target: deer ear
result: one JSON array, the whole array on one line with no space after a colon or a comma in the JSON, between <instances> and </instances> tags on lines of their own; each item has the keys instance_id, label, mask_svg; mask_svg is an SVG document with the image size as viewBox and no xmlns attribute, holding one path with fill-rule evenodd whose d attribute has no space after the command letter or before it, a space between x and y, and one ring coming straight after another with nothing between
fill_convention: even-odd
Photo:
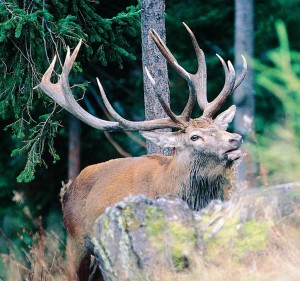
<instances>
[{"instance_id":1,"label":"deer ear","mask_svg":"<svg viewBox=\"0 0 300 281\"><path fill-rule=\"evenodd\" d=\"M235 115L236 111L236 107L237 106L233 105L228 108L228 109L221 113L214 119L214 123L218 125L224 130L226 130L229 124L233 119Z\"/></svg>"},{"instance_id":2,"label":"deer ear","mask_svg":"<svg viewBox=\"0 0 300 281\"><path fill-rule=\"evenodd\" d=\"M140 130L140 134L145 138L158 146L162 147L163 148L177 148L181 145L180 144L177 132L141 132Z\"/></svg>"}]
</instances>

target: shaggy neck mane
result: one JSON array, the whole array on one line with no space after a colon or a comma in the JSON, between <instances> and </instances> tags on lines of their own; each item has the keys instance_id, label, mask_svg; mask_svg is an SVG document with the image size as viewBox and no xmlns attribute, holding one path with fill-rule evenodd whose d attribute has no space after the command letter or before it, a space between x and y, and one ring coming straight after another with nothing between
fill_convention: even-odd
<instances>
[{"instance_id":1,"label":"shaggy neck mane","mask_svg":"<svg viewBox=\"0 0 300 281\"><path fill-rule=\"evenodd\" d=\"M223 186L225 182L225 170L231 165L222 166L217 160L212 157L202 156L192 162L190 166L189 177L187 181L181 183L180 195L184 201L186 201L191 209L196 210L203 208L209 204L209 202L215 199L221 199L223 195Z\"/></svg>"}]
</instances>

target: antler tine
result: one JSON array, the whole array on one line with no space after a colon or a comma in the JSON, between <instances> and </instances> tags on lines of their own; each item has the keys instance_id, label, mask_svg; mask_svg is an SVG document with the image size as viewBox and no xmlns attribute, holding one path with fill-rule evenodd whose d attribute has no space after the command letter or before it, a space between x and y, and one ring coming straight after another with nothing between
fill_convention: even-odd
<instances>
[{"instance_id":1,"label":"antler tine","mask_svg":"<svg viewBox=\"0 0 300 281\"><path fill-rule=\"evenodd\" d=\"M100 81L97 77L96 79L101 96L104 104L109 114L118 122L124 127L128 127L130 125L130 121L129 121L125 119L116 112L108 100L102 85L100 82Z\"/></svg>"},{"instance_id":2,"label":"antler tine","mask_svg":"<svg viewBox=\"0 0 300 281\"><path fill-rule=\"evenodd\" d=\"M217 56L220 60L223 66L223 67L225 74L225 83L223 88L219 95L211 102L205 107L204 111L202 116L212 118L217 111L221 108L225 101L228 97L233 91L234 86L236 80L234 67L230 61L228 61L228 68L225 62L222 58L222 57L217 54Z\"/></svg>"},{"instance_id":3,"label":"antler tine","mask_svg":"<svg viewBox=\"0 0 300 281\"><path fill-rule=\"evenodd\" d=\"M51 83L50 79L56 62L57 57L55 55L50 65L44 74L41 80L41 83L33 88L34 89L40 88L52 99L56 102L62 107L66 107L66 101L61 89L60 85L57 83L55 84ZM50 91L50 89L49 85L51 85L51 89L54 91Z\"/></svg>"},{"instance_id":4,"label":"antler tine","mask_svg":"<svg viewBox=\"0 0 300 281\"><path fill-rule=\"evenodd\" d=\"M227 77L229 72L228 67L226 63L222 57L218 54L216 54L216 55L221 62L222 64L225 75L225 80Z\"/></svg>"},{"instance_id":5,"label":"antler tine","mask_svg":"<svg viewBox=\"0 0 300 281\"><path fill-rule=\"evenodd\" d=\"M77 45L72 53L72 56L70 53L70 49L68 45L67 48L67 53L65 59L64 65L63 66L62 75L68 76L70 72L75 61L79 51L82 43L82 38Z\"/></svg>"},{"instance_id":6,"label":"antler tine","mask_svg":"<svg viewBox=\"0 0 300 281\"><path fill-rule=\"evenodd\" d=\"M142 131L167 128L181 129L183 127L178 123L173 121L172 119L168 118L164 118L152 120L140 121L130 121L125 119L116 112L110 103L100 82L98 78L96 78L100 93L104 104L106 108L109 113L116 121L120 123L121 127L125 130L138 131Z\"/></svg>"},{"instance_id":7,"label":"antler tine","mask_svg":"<svg viewBox=\"0 0 300 281\"><path fill-rule=\"evenodd\" d=\"M173 122L179 124L183 127L185 127L186 124L184 123L174 114L169 105L162 96L160 92L159 91L155 91L157 97L161 105L165 112L170 118ZM151 83L154 88L155 90L156 88L156 83L154 79L151 75L146 66L145 68L145 72Z\"/></svg>"},{"instance_id":8,"label":"antler tine","mask_svg":"<svg viewBox=\"0 0 300 281\"><path fill-rule=\"evenodd\" d=\"M205 107L206 107L208 103L207 98L207 71L206 67L205 56L203 51L199 46L194 34L188 26L183 22L183 24L190 36L191 37L194 48L196 55L198 64L198 68L196 74L194 74L192 79L195 85L194 84L195 89L194 90L196 93L197 99L199 106L203 111ZM188 110L187 106L189 106L187 104L186 109L187 110Z\"/></svg>"},{"instance_id":9,"label":"antler tine","mask_svg":"<svg viewBox=\"0 0 300 281\"><path fill-rule=\"evenodd\" d=\"M241 56L243 61L243 65L242 72L240 74L237 78L235 84L233 88L233 93L236 89L241 83L244 79L246 75L247 71L247 63L246 59L242 54Z\"/></svg>"},{"instance_id":10,"label":"antler tine","mask_svg":"<svg viewBox=\"0 0 300 281\"><path fill-rule=\"evenodd\" d=\"M162 54L166 59L173 67L177 72L180 75L185 79L190 79L190 73L188 73L185 69L180 66L175 58L166 45L155 30L154 29L150 29L150 34L154 41L157 46Z\"/></svg>"}]
</instances>

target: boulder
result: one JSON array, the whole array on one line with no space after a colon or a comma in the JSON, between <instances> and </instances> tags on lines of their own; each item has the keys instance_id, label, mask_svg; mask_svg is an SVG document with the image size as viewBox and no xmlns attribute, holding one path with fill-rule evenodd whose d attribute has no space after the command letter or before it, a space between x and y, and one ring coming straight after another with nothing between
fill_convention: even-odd
<instances>
[{"instance_id":1,"label":"boulder","mask_svg":"<svg viewBox=\"0 0 300 281\"><path fill-rule=\"evenodd\" d=\"M96 235L93 239L95 250L95 256L106 281L115 280L121 281L150 280L278 280L290 274L290 279L284 280L300 280L300 271L298 267L300 260L300 189L300 183L292 183L278 186L245 190L234 194L228 202L213 201L205 208L198 212L192 211L182 199L172 196L164 196L151 200L141 195L129 196L114 206L109 208L96 220L95 231Z\"/></svg>"}]
</instances>

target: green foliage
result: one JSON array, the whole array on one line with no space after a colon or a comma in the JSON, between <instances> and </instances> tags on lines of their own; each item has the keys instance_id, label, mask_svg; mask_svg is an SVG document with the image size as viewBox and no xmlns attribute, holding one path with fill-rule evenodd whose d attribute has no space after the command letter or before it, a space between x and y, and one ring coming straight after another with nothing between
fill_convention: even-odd
<instances>
[{"instance_id":1,"label":"green foliage","mask_svg":"<svg viewBox=\"0 0 300 281\"><path fill-rule=\"evenodd\" d=\"M0 117L13 122L5 129L11 129L13 137L22 142L13 152L12 157L21 153L28 153L26 166L18 178L18 182L33 180L36 166L46 164L42 158L45 149L47 148L55 163L59 158L54 148L54 140L58 127L58 118L56 106L43 95L39 95L43 100L37 98L37 92L32 89L38 84L42 74L47 68L54 54L58 54L61 59L63 59L67 45L75 45L80 39L84 39L85 47L79 56L76 71L81 71L81 64L92 62L107 65L107 61L116 62L121 68L123 58L135 58L132 54L123 48L128 45L126 40L128 36L136 36L138 32L139 18L138 4L133 5L111 18L106 18L101 15L101 9L97 2L83 1L73 1L71 6L67 0L57 1L6 1L0 5L0 113ZM47 116L45 120L41 120L41 115ZM55 108L49 113L49 107Z\"/></svg>"},{"instance_id":2,"label":"green foliage","mask_svg":"<svg viewBox=\"0 0 300 281\"><path fill-rule=\"evenodd\" d=\"M23 152L24 150L29 152L28 153L26 165L24 169L18 177L17 180L20 182L29 182L34 179L36 165L40 165L41 163L47 166L45 162L42 158L42 153L44 150L45 142L48 147L50 154L53 158L54 164L59 158L54 147L53 140L58 130L59 122L51 120L53 114L49 114L39 116L40 121L37 126L34 127L29 130L29 138L21 148L14 149L11 155L14 156Z\"/></svg>"},{"instance_id":3,"label":"green foliage","mask_svg":"<svg viewBox=\"0 0 300 281\"><path fill-rule=\"evenodd\" d=\"M263 131L264 135L259 135L259 141L261 146L256 147L261 158L262 163L268 167L269 171L275 181L296 180L299 178L297 173L300 169L300 125L299 121L300 115L300 52L290 50L287 32L285 24L281 21L276 21L276 27L279 43L278 47L265 53L266 62L264 63L259 60L255 61L255 67L257 71L256 81L258 86L265 91L267 91L276 97L280 102L284 112L284 119L278 124L271 124Z\"/></svg>"},{"instance_id":4,"label":"green foliage","mask_svg":"<svg viewBox=\"0 0 300 281\"><path fill-rule=\"evenodd\" d=\"M279 47L268 52L266 56L269 65L264 64L256 61L255 67L258 72L256 82L257 80L258 85L274 94L282 103L286 116L289 118L297 136L299 136L299 146L300 144L300 125L298 121L300 117L300 107L299 109L300 99L300 52L291 51L289 47L289 42L286 29L284 23L281 21L276 21L276 29L279 41Z\"/></svg>"}]
</instances>

